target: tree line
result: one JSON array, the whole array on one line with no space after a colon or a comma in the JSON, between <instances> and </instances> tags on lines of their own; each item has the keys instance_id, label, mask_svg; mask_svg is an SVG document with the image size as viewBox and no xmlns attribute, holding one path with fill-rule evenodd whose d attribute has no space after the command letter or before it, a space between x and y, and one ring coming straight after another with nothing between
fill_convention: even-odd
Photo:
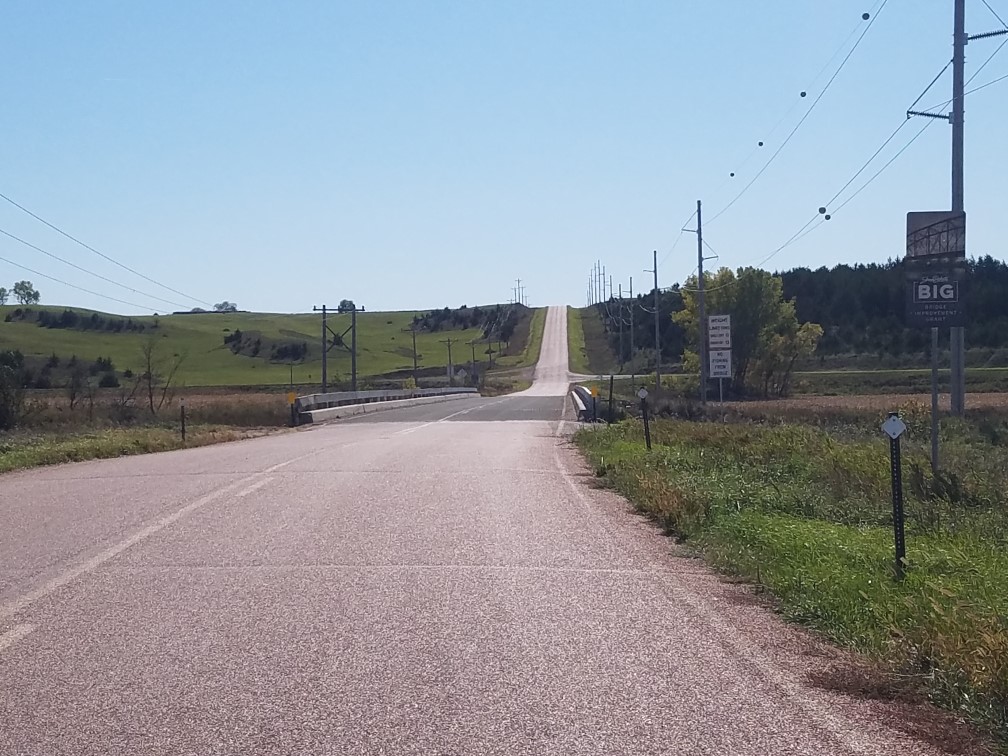
<instances>
[{"instance_id":1,"label":"tree line","mask_svg":"<svg viewBox=\"0 0 1008 756\"><path fill-rule=\"evenodd\" d=\"M755 268L725 269L705 273L706 313L732 315L733 390L738 393L787 394L795 365L812 355L890 354L897 357L924 354L930 343L930 330L906 325L907 272L902 260L876 264L840 265L815 269L800 268L772 274ZM658 351L663 365L679 364L685 372L698 372L698 280L695 276L669 289L639 294L630 300L611 299L594 307L602 320L610 346L621 367L638 371L653 370L656 362L654 315L657 305L660 336ZM968 261L961 295L966 302L968 343L969 347L1008 348L1008 264L988 256Z\"/></svg>"}]
</instances>

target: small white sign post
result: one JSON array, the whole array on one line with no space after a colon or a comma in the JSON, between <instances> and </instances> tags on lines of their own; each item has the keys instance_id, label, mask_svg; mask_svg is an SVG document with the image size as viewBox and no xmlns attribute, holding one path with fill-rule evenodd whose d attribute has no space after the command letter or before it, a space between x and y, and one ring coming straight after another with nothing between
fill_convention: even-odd
<instances>
[{"instance_id":1,"label":"small white sign post","mask_svg":"<svg viewBox=\"0 0 1008 756\"><path fill-rule=\"evenodd\" d=\"M731 315L710 315L708 319L708 331L709 357L708 374L709 378L717 378L719 382L719 401L723 403L723 379L732 377L731 358Z\"/></svg>"}]
</instances>

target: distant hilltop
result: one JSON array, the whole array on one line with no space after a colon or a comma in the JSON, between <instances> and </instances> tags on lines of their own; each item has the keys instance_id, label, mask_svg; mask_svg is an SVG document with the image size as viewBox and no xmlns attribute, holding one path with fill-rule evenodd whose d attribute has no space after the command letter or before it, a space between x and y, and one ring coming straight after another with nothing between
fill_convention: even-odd
<instances>
[{"instance_id":1,"label":"distant hilltop","mask_svg":"<svg viewBox=\"0 0 1008 756\"><path fill-rule=\"evenodd\" d=\"M201 308L192 308L194 309L183 311L176 311L171 313L171 315L207 314L215 314L228 315L238 313L243 313L247 314L251 312L246 310L208 310Z\"/></svg>"}]
</instances>

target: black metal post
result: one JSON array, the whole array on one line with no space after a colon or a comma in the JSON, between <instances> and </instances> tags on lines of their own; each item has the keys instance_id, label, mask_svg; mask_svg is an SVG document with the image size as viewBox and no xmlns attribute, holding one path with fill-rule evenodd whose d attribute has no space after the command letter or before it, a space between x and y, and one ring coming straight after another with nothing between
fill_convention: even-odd
<instances>
[{"instance_id":1,"label":"black metal post","mask_svg":"<svg viewBox=\"0 0 1008 756\"><path fill-rule=\"evenodd\" d=\"M181 417L181 439L184 444L186 440L186 421L185 404L183 400L180 407Z\"/></svg>"},{"instance_id":2,"label":"black metal post","mask_svg":"<svg viewBox=\"0 0 1008 756\"><path fill-rule=\"evenodd\" d=\"M614 422L614 376L611 375L609 385L609 396L608 403L609 401L608 414L608 423L611 424Z\"/></svg>"},{"instance_id":3,"label":"black metal post","mask_svg":"<svg viewBox=\"0 0 1008 756\"><path fill-rule=\"evenodd\" d=\"M645 433L646 447L649 452L652 448L649 421L646 398L641 398L641 408Z\"/></svg>"},{"instance_id":4,"label":"black metal post","mask_svg":"<svg viewBox=\"0 0 1008 756\"><path fill-rule=\"evenodd\" d=\"M902 579L906 553L905 548L904 511L900 441L899 436L890 439L890 445L892 481L892 494L895 550L895 572L897 579Z\"/></svg>"}]
</instances>

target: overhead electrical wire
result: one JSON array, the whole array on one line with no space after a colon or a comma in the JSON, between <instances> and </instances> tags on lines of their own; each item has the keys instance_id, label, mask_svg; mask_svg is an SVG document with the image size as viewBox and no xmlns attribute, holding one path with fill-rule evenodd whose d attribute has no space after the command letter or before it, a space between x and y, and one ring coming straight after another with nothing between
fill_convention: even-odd
<instances>
[{"instance_id":1,"label":"overhead electrical wire","mask_svg":"<svg viewBox=\"0 0 1008 756\"><path fill-rule=\"evenodd\" d=\"M970 94L977 92L988 87L992 85L1000 82L1008 78L1008 73L999 77L984 84L967 91L965 94L969 95Z\"/></svg>"},{"instance_id":2,"label":"overhead electrical wire","mask_svg":"<svg viewBox=\"0 0 1008 756\"><path fill-rule=\"evenodd\" d=\"M765 142L770 140L784 122L788 119L801 103L801 97L793 103L768 132L763 135L763 139L757 144L724 180L715 190L714 195L719 194L724 187L760 150ZM813 89L825 72L842 53L863 24L858 22L852 29L830 58L824 64L819 71L806 86L806 90ZM887 1L881 0L869 12L870 17L875 15Z\"/></svg>"},{"instance_id":3,"label":"overhead electrical wire","mask_svg":"<svg viewBox=\"0 0 1008 756\"><path fill-rule=\"evenodd\" d=\"M728 204L706 221L709 224L714 222L730 209L756 182L770 166L780 154L808 118L843 69L887 4L888 0L882 0L876 12L872 14L860 36L828 80L822 89L798 122L792 129L770 157L744 187L730 200Z\"/></svg>"},{"instance_id":4,"label":"overhead electrical wire","mask_svg":"<svg viewBox=\"0 0 1008 756\"><path fill-rule=\"evenodd\" d=\"M171 305L182 307L187 307L187 305L141 291L114 280L76 264L42 248L23 239L1 228L0 233L5 236L25 246L41 253L66 265L82 272L136 294Z\"/></svg>"},{"instance_id":5,"label":"overhead electrical wire","mask_svg":"<svg viewBox=\"0 0 1008 756\"><path fill-rule=\"evenodd\" d=\"M26 271L34 275L77 290L95 296L139 309L154 312L151 308L147 306L141 305L87 289L33 269L29 267L13 261L0 255L0 261Z\"/></svg>"},{"instance_id":6,"label":"overhead electrical wire","mask_svg":"<svg viewBox=\"0 0 1008 756\"><path fill-rule=\"evenodd\" d=\"M122 263L72 235L20 204L5 194L0 193L0 198L68 239L117 266L155 285L189 300L206 305L210 305L210 303L182 292L158 281Z\"/></svg>"},{"instance_id":7,"label":"overhead electrical wire","mask_svg":"<svg viewBox=\"0 0 1008 756\"><path fill-rule=\"evenodd\" d=\"M660 267L674 251L680 242L684 234L688 230L686 227L697 214L695 209L684 222L680 224L680 231L670 249L664 255L659 263Z\"/></svg>"},{"instance_id":8,"label":"overhead electrical wire","mask_svg":"<svg viewBox=\"0 0 1008 756\"><path fill-rule=\"evenodd\" d=\"M838 199L875 160L909 122L909 117L902 121L871 156L833 196L825 205L831 217L841 210L867 188L905 152L935 121L929 120L893 155L876 172L837 207L831 208L832 203ZM761 259L751 264L761 266L785 249L801 240L827 222L828 218L818 212L782 244ZM925 88L908 110L913 109L934 85L951 65L951 60ZM1008 43L1006 39L972 75L966 83L973 81L981 71L998 53ZM1007 78L1006 74L966 93L977 91ZM951 99L946 101L928 110L937 110L951 104Z\"/></svg>"},{"instance_id":9,"label":"overhead electrical wire","mask_svg":"<svg viewBox=\"0 0 1008 756\"><path fill-rule=\"evenodd\" d=\"M1004 28L1008 29L1008 23L1005 22L994 9L986 0L981 0L982 2L987 8L997 19L1001 23Z\"/></svg>"}]
</instances>

